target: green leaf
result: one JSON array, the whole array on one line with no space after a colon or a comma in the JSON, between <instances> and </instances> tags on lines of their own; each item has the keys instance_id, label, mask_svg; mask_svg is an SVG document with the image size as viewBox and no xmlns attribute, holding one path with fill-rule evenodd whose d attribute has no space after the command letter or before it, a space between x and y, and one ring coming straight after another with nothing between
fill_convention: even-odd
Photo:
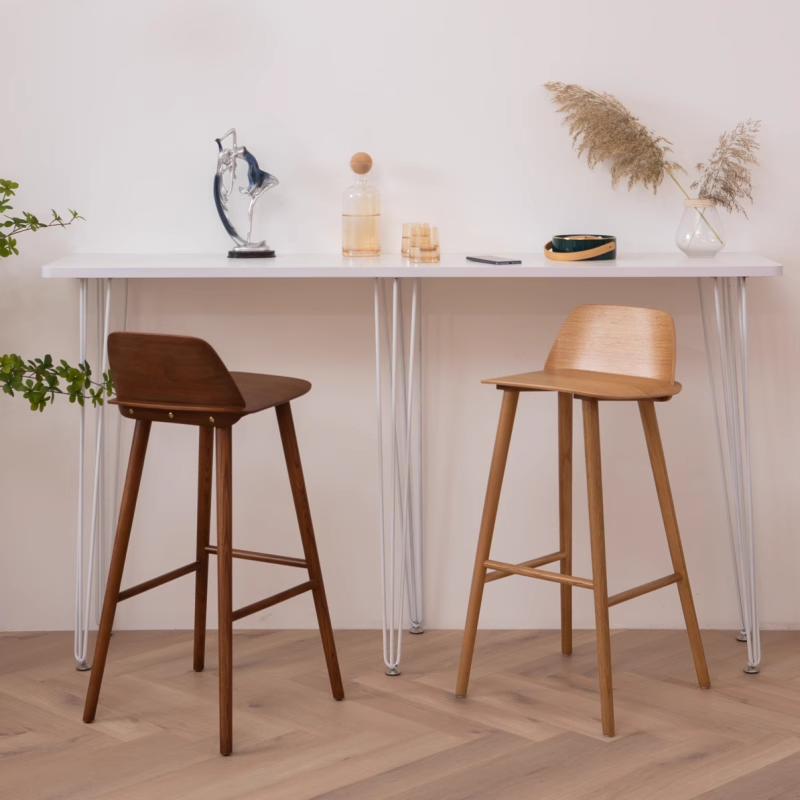
<instances>
[{"instance_id":1,"label":"green leaf","mask_svg":"<svg viewBox=\"0 0 800 800\"><path fill-rule=\"evenodd\" d=\"M19 391L32 409L42 411L49 404L54 404L56 394L66 395L70 402L84 406L87 399L96 407L105 405L105 396L113 397L114 386L110 369L102 374L103 380L95 383L90 378L92 371L88 361L81 362L78 368L72 367L65 359L60 359L57 365L51 355L47 354L42 358L23 359L19 355L13 353L0 355L0 384L3 394L13 397L15 392ZM65 387L61 388L61 379L65 380Z\"/></svg>"}]
</instances>

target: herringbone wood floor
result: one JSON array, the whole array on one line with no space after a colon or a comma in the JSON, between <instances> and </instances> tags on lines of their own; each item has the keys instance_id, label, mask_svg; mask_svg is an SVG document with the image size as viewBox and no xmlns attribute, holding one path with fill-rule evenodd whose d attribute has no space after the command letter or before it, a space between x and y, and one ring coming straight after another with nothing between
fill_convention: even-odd
<instances>
[{"instance_id":1,"label":"herringbone wood floor","mask_svg":"<svg viewBox=\"0 0 800 800\"><path fill-rule=\"evenodd\" d=\"M482 631L479 635L470 697L459 701L452 696L461 632L433 632L404 638L404 673L396 679L383 676L378 632L341 630L336 634L348 698L337 704L330 695L316 631L237 632L234 639L234 756L218 756L215 635L209 635L208 669L200 675L191 671L191 635L186 632L121 632L114 635L97 721L89 726L79 721L88 675L73 670L71 633L0 635L0 798L18 800L38 798L213 799L392 798L401 799L525 798L571 800L785 800L800 798L800 633L765 633L765 662L760 676L743 675L744 648L729 631L703 633L714 687L708 692L697 688L685 633L677 631L622 631L612 635L618 736L610 740L601 736L593 632L577 632L573 657L560 656L558 632Z\"/></svg>"}]
</instances>

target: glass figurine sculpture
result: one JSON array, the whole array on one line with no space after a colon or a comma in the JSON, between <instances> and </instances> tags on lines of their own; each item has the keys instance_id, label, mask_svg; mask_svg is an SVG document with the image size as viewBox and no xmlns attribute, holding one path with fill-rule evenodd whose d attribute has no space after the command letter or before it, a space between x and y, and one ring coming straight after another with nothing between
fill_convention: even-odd
<instances>
[{"instance_id":1,"label":"glass figurine sculpture","mask_svg":"<svg viewBox=\"0 0 800 800\"><path fill-rule=\"evenodd\" d=\"M275 251L270 248L265 241L252 242L253 213L256 202L263 193L279 183L276 177L260 169L256 158L243 146L238 146L236 129L232 128L220 138L215 140L219 149L214 184L214 198L216 207L225 230L234 242L236 246L228 252L228 258L269 258L275 256ZM242 160L247 166L247 185L239 187L239 192L250 197L248 212L248 229L246 238L240 235L230 220L227 201L237 182L237 160ZM223 147L223 140L231 137L231 147ZM229 185L225 184L226 175L229 175Z\"/></svg>"}]
</instances>

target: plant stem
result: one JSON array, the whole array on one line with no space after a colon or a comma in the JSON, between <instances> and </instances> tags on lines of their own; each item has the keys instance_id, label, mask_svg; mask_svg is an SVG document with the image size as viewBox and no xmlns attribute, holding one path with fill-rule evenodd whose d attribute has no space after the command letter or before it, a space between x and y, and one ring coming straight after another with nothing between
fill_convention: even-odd
<instances>
[{"instance_id":1,"label":"plant stem","mask_svg":"<svg viewBox=\"0 0 800 800\"><path fill-rule=\"evenodd\" d=\"M667 171L667 174L671 177L678 187L680 189L687 199L692 199L671 171Z\"/></svg>"},{"instance_id":2,"label":"plant stem","mask_svg":"<svg viewBox=\"0 0 800 800\"><path fill-rule=\"evenodd\" d=\"M72 224L75 218L73 218L66 222L54 220L46 224L40 224L38 229L53 227L66 227ZM12 236L20 233L29 231L32 227L29 225L25 225L23 226L15 227L5 236ZM4 215L5 217L10 219L9 215Z\"/></svg>"},{"instance_id":3,"label":"plant stem","mask_svg":"<svg viewBox=\"0 0 800 800\"><path fill-rule=\"evenodd\" d=\"M696 209L713 234L714 234L723 247L725 243L713 227L706 218L702 209ZM687 199L693 199L675 177L672 172L668 170L667 172Z\"/></svg>"}]
</instances>

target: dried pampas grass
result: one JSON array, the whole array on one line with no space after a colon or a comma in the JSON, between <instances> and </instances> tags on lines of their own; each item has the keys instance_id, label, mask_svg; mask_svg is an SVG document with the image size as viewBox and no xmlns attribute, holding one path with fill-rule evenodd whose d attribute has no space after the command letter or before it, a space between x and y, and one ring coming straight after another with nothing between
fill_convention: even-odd
<instances>
[{"instance_id":1,"label":"dried pampas grass","mask_svg":"<svg viewBox=\"0 0 800 800\"><path fill-rule=\"evenodd\" d=\"M671 142L648 129L612 94L595 92L574 84L551 82L544 85L552 93L559 112L563 114L579 156L585 152L588 166L593 169L597 163L609 161L613 188L626 177L629 191L637 182L656 192L666 175L673 177L676 171L686 172L679 164L670 160Z\"/></svg>"},{"instance_id":2,"label":"dried pampas grass","mask_svg":"<svg viewBox=\"0 0 800 800\"><path fill-rule=\"evenodd\" d=\"M747 216L746 212L739 200L747 198L752 202L752 187L750 171L747 164L758 165L754 152L760 147L755 137L760 128L760 121L748 120L740 123L729 133L724 133L720 137L718 145L707 163L698 163L697 168L703 177L690 185L692 189L699 188L698 197L712 201L730 212L739 212Z\"/></svg>"}]
</instances>

